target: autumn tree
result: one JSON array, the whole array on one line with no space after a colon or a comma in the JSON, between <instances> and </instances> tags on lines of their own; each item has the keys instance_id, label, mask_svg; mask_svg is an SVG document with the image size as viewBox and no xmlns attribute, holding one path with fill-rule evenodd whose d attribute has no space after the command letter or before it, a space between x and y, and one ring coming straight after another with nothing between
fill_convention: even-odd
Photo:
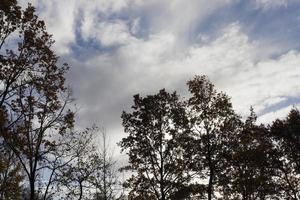
<instances>
[{"instance_id":1,"label":"autumn tree","mask_svg":"<svg viewBox=\"0 0 300 200\"><path fill-rule=\"evenodd\" d=\"M184 104L179 100L179 96L175 92L170 94L163 89L156 94L143 97L136 95L134 97L134 103L132 107L132 112L123 112L122 117L124 129L128 136L122 139L120 143L122 150L126 152L129 157L129 164L125 169L133 172L132 176L125 185L131 189L129 195L131 199L158 199L162 200L169 199L176 199L176 196L188 185L190 178L185 170L185 160L183 157L183 150L178 142L178 138L189 130Z\"/></svg>"},{"instance_id":2,"label":"autumn tree","mask_svg":"<svg viewBox=\"0 0 300 200\"><path fill-rule=\"evenodd\" d=\"M195 76L193 79L187 82L188 88L191 95L188 101L189 120L191 124L191 137L187 144L186 152L190 152L190 160L193 162L190 168L191 171L195 171L198 175L199 179L207 180L206 189L207 199L210 200L215 197L215 191L217 188L219 179L222 175L224 169L222 165L225 160L223 157L227 142L236 131L236 122L240 119L234 112L228 96L221 92L217 92L213 85L206 76Z\"/></svg>"},{"instance_id":3,"label":"autumn tree","mask_svg":"<svg viewBox=\"0 0 300 200\"><path fill-rule=\"evenodd\" d=\"M66 130L72 128L73 124L73 113L65 109L69 101L69 96L67 89L64 85L65 80L64 76L68 68L66 65L58 66L58 58L51 48L54 42L51 37L47 32L44 22L38 19L35 13L35 8L29 5L23 10L17 4L16 0L6 0L0 3L0 83L1 87L0 94L0 111L8 114L6 123L1 128L0 136L17 158L26 176L30 190L30 199L33 200L38 192L36 183L41 177L41 173L45 168L45 159L57 144L55 140L56 136L66 134Z\"/></svg>"},{"instance_id":4,"label":"autumn tree","mask_svg":"<svg viewBox=\"0 0 300 200\"><path fill-rule=\"evenodd\" d=\"M0 80L1 84L6 80L8 87L4 85L0 87L0 147L0 185L0 199L8 199L13 197L17 199L20 198L20 169L19 165L16 161L15 157L12 152L3 140L3 135L7 132L6 127L9 123L8 118L9 117L6 109L4 103L7 98L9 91L9 86L12 81L8 81L9 77L6 73L8 71L5 66L5 60L3 56L3 46L5 43L5 41L11 33L15 31L17 27L17 22L19 22L21 13L20 8L16 6L16 1L3 1L0 5L0 55Z\"/></svg>"}]
</instances>

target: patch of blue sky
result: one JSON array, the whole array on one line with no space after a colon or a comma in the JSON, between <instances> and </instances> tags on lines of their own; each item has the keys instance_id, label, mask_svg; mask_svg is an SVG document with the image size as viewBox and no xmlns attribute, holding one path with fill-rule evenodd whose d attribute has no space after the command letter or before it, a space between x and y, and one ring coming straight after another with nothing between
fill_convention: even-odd
<instances>
[{"instance_id":1,"label":"patch of blue sky","mask_svg":"<svg viewBox=\"0 0 300 200\"><path fill-rule=\"evenodd\" d=\"M250 15L247 13L244 14L244 18L241 18L240 22L248 34L250 38L254 40L263 42L267 44L272 44L278 46L280 46L282 51L285 51L289 49L300 49L300 45L297 41L299 37L300 27L300 3L292 3L285 6L281 6L276 9L262 10L254 9L250 10Z\"/></svg>"},{"instance_id":2,"label":"patch of blue sky","mask_svg":"<svg viewBox=\"0 0 300 200\"><path fill-rule=\"evenodd\" d=\"M279 48L282 53L292 49L296 50L300 50L300 45L297 41L299 37L300 27L300 2L296 2L290 3L285 6L280 6L275 8L271 8L267 10L261 9L256 8L247 1L240 1L240 3L230 12L236 19L241 25L243 30L245 31L251 40L257 41L263 44L275 46Z\"/></svg>"},{"instance_id":3,"label":"patch of blue sky","mask_svg":"<svg viewBox=\"0 0 300 200\"><path fill-rule=\"evenodd\" d=\"M258 116L262 116L268 113L280 110L291 106L295 106L299 104L300 102L300 97L294 97L288 96L290 97L286 97L281 101L273 105L267 106L262 110L258 113Z\"/></svg>"},{"instance_id":4,"label":"patch of blue sky","mask_svg":"<svg viewBox=\"0 0 300 200\"><path fill-rule=\"evenodd\" d=\"M195 22L191 28L190 28L188 36L191 43L197 42L199 34L202 35L207 35L210 40L213 40L221 35L220 31L225 27L233 23L238 23L242 31L248 35L249 39L266 45L272 45L281 49L278 55L286 52L292 49L296 50L300 50L300 43L298 42L300 30L300 2L293 2L286 5L266 10L257 8L253 2L249 1L236 1L235 3L218 8L216 11L206 16L204 20L199 23Z\"/></svg>"}]
</instances>

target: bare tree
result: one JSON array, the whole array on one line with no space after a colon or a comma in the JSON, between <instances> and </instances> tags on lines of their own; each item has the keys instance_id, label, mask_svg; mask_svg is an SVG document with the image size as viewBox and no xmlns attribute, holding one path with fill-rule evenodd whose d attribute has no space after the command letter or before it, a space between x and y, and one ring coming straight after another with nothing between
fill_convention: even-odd
<instances>
[{"instance_id":1,"label":"bare tree","mask_svg":"<svg viewBox=\"0 0 300 200\"><path fill-rule=\"evenodd\" d=\"M81 200L82 199L90 199L86 197L92 195L93 186L90 182L90 180L94 174L96 170L97 172L98 164L100 159L96 151L96 147L94 144L96 129L95 127L91 128L87 128L84 132L77 132L74 137L77 138L68 141L64 144L68 147L63 149L63 151L56 155L56 158L64 157L62 164L57 163L53 162L53 166L52 171L54 175L53 181L57 182L58 189L62 190L64 191L63 198L68 198Z\"/></svg>"},{"instance_id":2,"label":"bare tree","mask_svg":"<svg viewBox=\"0 0 300 200\"><path fill-rule=\"evenodd\" d=\"M109 139L106 131L103 127L101 131L100 129L100 135L99 142L100 144L98 152L99 158L97 169L91 178L91 182L94 186L96 190L95 195L95 199L98 200L111 200L115 199L118 192L118 183L116 165L115 167L116 161L114 160L113 153L113 149L110 148L109 143Z\"/></svg>"}]
</instances>

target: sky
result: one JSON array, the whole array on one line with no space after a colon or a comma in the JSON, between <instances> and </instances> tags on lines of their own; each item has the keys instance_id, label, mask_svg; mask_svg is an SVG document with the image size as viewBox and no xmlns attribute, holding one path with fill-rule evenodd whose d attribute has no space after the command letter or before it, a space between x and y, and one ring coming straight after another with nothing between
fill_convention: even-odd
<instances>
[{"instance_id":1,"label":"sky","mask_svg":"<svg viewBox=\"0 0 300 200\"><path fill-rule=\"evenodd\" d=\"M67 75L67 83L72 88L77 109L77 125L82 128L95 124L105 128L113 145L126 136L122 127L121 114L123 110L129 111L133 101L132 95L139 93L143 95L154 94L160 89L165 88L169 91L175 90L183 96L187 95L186 81L197 75L207 75L215 85L218 91L224 91L230 98L237 113L244 117L248 115L251 105L259 117L259 122L268 123L279 117L284 117L293 106L300 108L300 0L115 0L19 0L24 7L29 2L36 6L38 16L46 22L48 32L52 34L56 42L53 48L61 62L67 62L70 66L70 70Z\"/></svg>"}]
</instances>

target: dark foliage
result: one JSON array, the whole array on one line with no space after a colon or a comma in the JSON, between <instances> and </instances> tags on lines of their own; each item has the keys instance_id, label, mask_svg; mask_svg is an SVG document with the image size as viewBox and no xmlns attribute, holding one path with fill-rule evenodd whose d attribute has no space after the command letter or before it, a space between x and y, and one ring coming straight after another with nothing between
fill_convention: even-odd
<instances>
[{"instance_id":1,"label":"dark foliage","mask_svg":"<svg viewBox=\"0 0 300 200\"><path fill-rule=\"evenodd\" d=\"M180 102L178 96L175 92L170 94L163 89L157 94L148 96L143 98L138 95L134 95L134 104L132 107L133 111L130 113L123 112L122 116L125 132L129 133L129 136L123 139L120 145L124 151L126 151L129 157L129 165L126 169L134 172L131 178L127 181L126 186L132 189L130 193L131 198L146 199L160 199L165 200L177 195L190 181L190 177L186 170L185 158L183 156L183 150L179 144L178 141L181 136L187 133L188 129L188 124L184 104Z\"/></svg>"}]
</instances>

